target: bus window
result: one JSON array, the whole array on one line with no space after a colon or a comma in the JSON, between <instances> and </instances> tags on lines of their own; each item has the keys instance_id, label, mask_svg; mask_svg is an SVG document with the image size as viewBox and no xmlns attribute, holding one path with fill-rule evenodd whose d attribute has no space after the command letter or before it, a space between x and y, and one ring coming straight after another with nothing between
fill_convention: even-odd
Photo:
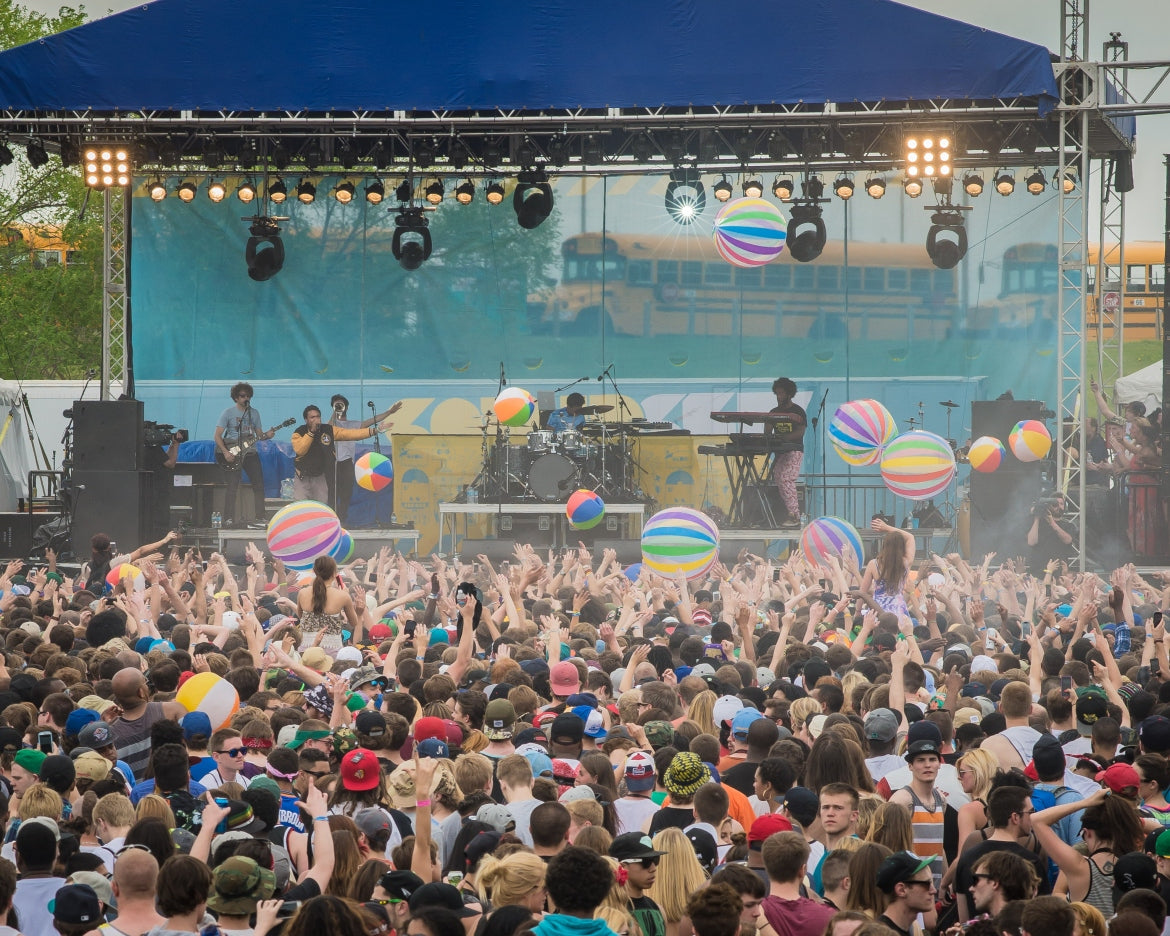
<instances>
[{"instance_id":1,"label":"bus window","mask_svg":"<svg viewBox=\"0 0 1170 936\"><path fill-rule=\"evenodd\" d=\"M1087 289L1090 293L1095 292L1096 270L1095 266L1091 265L1087 267Z\"/></svg>"},{"instance_id":2,"label":"bus window","mask_svg":"<svg viewBox=\"0 0 1170 936\"><path fill-rule=\"evenodd\" d=\"M935 270L933 273L933 290L936 295L951 296L955 294L955 281L956 279L954 270Z\"/></svg>"},{"instance_id":3,"label":"bus window","mask_svg":"<svg viewBox=\"0 0 1170 936\"><path fill-rule=\"evenodd\" d=\"M818 290L833 291L839 289L839 268L834 266L825 266L816 268L816 284Z\"/></svg>"},{"instance_id":4,"label":"bus window","mask_svg":"<svg viewBox=\"0 0 1170 936\"><path fill-rule=\"evenodd\" d=\"M1151 291L1161 293L1164 285L1164 267L1159 264L1155 264L1150 267L1150 283Z\"/></svg>"},{"instance_id":5,"label":"bus window","mask_svg":"<svg viewBox=\"0 0 1170 936\"><path fill-rule=\"evenodd\" d=\"M792 285L794 290L810 290L814 288L815 274L815 268L808 264L800 264L794 268L793 283Z\"/></svg>"},{"instance_id":6,"label":"bus window","mask_svg":"<svg viewBox=\"0 0 1170 936\"><path fill-rule=\"evenodd\" d=\"M1112 265L1106 265L1104 269L1104 279L1106 288L1119 286L1120 282L1120 272L1119 267Z\"/></svg>"},{"instance_id":7,"label":"bus window","mask_svg":"<svg viewBox=\"0 0 1170 936\"><path fill-rule=\"evenodd\" d=\"M713 262L705 264L705 283L709 286L730 286L732 279L732 266L725 262Z\"/></svg>"},{"instance_id":8,"label":"bus window","mask_svg":"<svg viewBox=\"0 0 1170 936\"><path fill-rule=\"evenodd\" d=\"M882 292L885 287L885 269L881 267L865 267L863 270L863 289L867 292Z\"/></svg>"},{"instance_id":9,"label":"bus window","mask_svg":"<svg viewBox=\"0 0 1170 936\"><path fill-rule=\"evenodd\" d=\"M653 261L649 260L630 260L627 265L627 281L632 285L652 285L654 281L653 278Z\"/></svg>"},{"instance_id":10,"label":"bus window","mask_svg":"<svg viewBox=\"0 0 1170 936\"><path fill-rule=\"evenodd\" d=\"M681 267L680 284L684 286L693 287L702 285L702 263L698 261L681 261Z\"/></svg>"},{"instance_id":11,"label":"bus window","mask_svg":"<svg viewBox=\"0 0 1170 936\"><path fill-rule=\"evenodd\" d=\"M677 283L679 278L678 261L670 260L658 260L658 283Z\"/></svg>"},{"instance_id":12,"label":"bus window","mask_svg":"<svg viewBox=\"0 0 1170 936\"><path fill-rule=\"evenodd\" d=\"M580 282L589 281L600 282L603 278L608 281L617 281L625 278L625 270L626 258L620 255L607 254L604 261L600 255L566 255L564 259L564 282Z\"/></svg>"},{"instance_id":13,"label":"bus window","mask_svg":"<svg viewBox=\"0 0 1170 936\"><path fill-rule=\"evenodd\" d=\"M922 269L914 269L910 271L910 292L918 294L928 294L931 290L931 271Z\"/></svg>"},{"instance_id":14,"label":"bus window","mask_svg":"<svg viewBox=\"0 0 1170 936\"><path fill-rule=\"evenodd\" d=\"M777 263L773 263L764 267L764 284L767 289L779 290L790 288L792 266Z\"/></svg>"},{"instance_id":15,"label":"bus window","mask_svg":"<svg viewBox=\"0 0 1170 936\"><path fill-rule=\"evenodd\" d=\"M908 270L901 268L891 268L887 270L887 286L890 291L895 292L906 292L908 288Z\"/></svg>"},{"instance_id":16,"label":"bus window","mask_svg":"<svg viewBox=\"0 0 1170 936\"><path fill-rule=\"evenodd\" d=\"M764 267L736 267L734 273L734 279L736 287L751 289L757 289L761 288L763 277Z\"/></svg>"},{"instance_id":17,"label":"bus window","mask_svg":"<svg viewBox=\"0 0 1170 936\"><path fill-rule=\"evenodd\" d=\"M1126 291L1145 291L1147 279L1147 267L1143 264L1126 264Z\"/></svg>"},{"instance_id":18,"label":"bus window","mask_svg":"<svg viewBox=\"0 0 1170 936\"><path fill-rule=\"evenodd\" d=\"M849 266L845 270L845 285L847 289L853 292L861 291L862 271L860 267Z\"/></svg>"},{"instance_id":19,"label":"bus window","mask_svg":"<svg viewBox=\"0 0 1170 936\"><path fill-rule=\"evenodd\" d=\"M52 265L56 265L60 263L60 252L52 250L36 250L34 254L34 268L45 268Z\"/></svg>"}]
</instances>

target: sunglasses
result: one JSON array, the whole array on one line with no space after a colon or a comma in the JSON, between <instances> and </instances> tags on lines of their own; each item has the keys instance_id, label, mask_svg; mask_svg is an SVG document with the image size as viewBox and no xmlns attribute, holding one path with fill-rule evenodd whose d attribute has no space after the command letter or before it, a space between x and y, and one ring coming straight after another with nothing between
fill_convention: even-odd
<instances>
[{"instance_id":1,"label":"sunglasses","mask_svg":"<svg viewBox=\"0 0 1170 936\"><path fill-rule=\"evenodd\" d=\"M644 870L648 870L653 867L657 867L660 862L660 858L656 856L639 859L633 859L621 862L624 864L640 864Z\"/></svg>"},{"instance_id":2,"label":"sunglasses","mask_svg":"<svg viewBox=\"0 0 1170 936\"><path fill-rule=\"evenodd\" d=\"M326 771L319 772L309 771L305 770L300 772L304 774L315 779L319 779L330 775L330 772Z\"/></svg>"},{"instance_id":3,"label":"sunglasses","mask_svg":"<svg viewBox=\"0 0 1170 936\"><path fill-rule=\"evenodd\" d=\"M389 898L391 899L371 899L366 902L382 906L399 904L405 901L402 899Z\"/></svg>"},{"instance_id":4,"label":"sunglasses","mask_svg":"<svg viewBox=\"0 0 1170 936\"><path fill-rule=\"evenodd\" d=\"M933 879L929 880L911 880L904 882L907 886L922 886L926 888L930 888L933 887Z\"/></svg>"},{"instance_id":5,"label":"sunglasses","mask_svg":"<svg viewBox=\"0 0 1170 936\"><path fill-rule=\"evenodd\" d=\"M120 855L128 851L132 851L136 850L150 852L150 849L144 844L135 843L133 844L128 844L124 845L118 850L117 855Z\"/></svg>"},{"instance_id":6,"label":"sunglasses","mask_svg":"<svg viewBox=\"0 0 1170 936\"><path fill-rule=\"evenodd\" d=\"M972 873L971 877L973 881L984 880L992 880L991 876L985 873Z\"/></svg>"},{"instance_id":7,"label":"sunglasses","mask_svg":"<svg viewBox=\"0 0 1170 936\"><path fill-rule=\"evenodd\" d=\"M229 756L234 758L242 755L246 753L246 748L242 747L234 747L236 748L226 749L221 751L215 752L216 754Z\"/></svg>"}]
</instances>

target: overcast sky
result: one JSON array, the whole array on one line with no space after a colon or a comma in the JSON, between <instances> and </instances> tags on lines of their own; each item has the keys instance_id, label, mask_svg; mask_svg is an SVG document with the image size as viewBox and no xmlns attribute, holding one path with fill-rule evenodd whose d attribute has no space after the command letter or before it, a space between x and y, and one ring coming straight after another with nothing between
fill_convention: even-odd
<instances>
[{"instance_id":1,"label":"overcast sky","mask_svg":"<svg viewBox=\"0 0 1170 936\"><path fill-rule=\"evenodd\" d=\"M1044 45L1054 52L1059 48L1061 0L905 0L906 4ZM1084 2L1090 9L1089 38L1086 59L1101 60L1103 43L1116 30L1130 43L1129 58L1135 61L1170 60L1170 33L1163 27L1167 0L1111 0L1109 4ZM1127 199L1127 231L1129 240L1161 240L1164 227L1164 181L1163 154L1170 152L1170 115L1140 118L1138 126L1138 151L1135 167L1135 189ZM92 18L138 5L130 0L103 0L86 5ZM27 6L45 12L54 12L60 4L54 0L24 0ZM1149 79L1136 75L1131 87L1141 90L1149 86ZM1156 100L1170 102L1170 84L1159 91Z\"/></svg>"}]
</instances>

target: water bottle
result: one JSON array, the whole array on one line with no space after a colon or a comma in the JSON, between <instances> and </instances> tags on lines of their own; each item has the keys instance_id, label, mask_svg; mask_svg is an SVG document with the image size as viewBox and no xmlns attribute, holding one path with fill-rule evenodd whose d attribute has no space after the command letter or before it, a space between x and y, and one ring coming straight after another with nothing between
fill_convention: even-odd
<instances>
[{"instance_id":1,"label":"water bottle","mask_svg":"<svg viewBox=\"0 0 1170 936\"><path fill-rule=\"evenodd\" d=\"M220 511L215 511L212 515L212 527L217 530L222 528L222 517Z\"/></svg>"},{"instance_id":2,"label":"water bottle","mask_svg":"<svg viewBox=\"0 0 1170 936\"><path fill-rule=\"evenodd\" d=\"M467 502L470 504L478 504L478 493L477 489L473 487L469 487L467 490Z\"/></svg>"},{"instance_id":3,"label":"water bottle","mask_svg":"<svg viewBox=\"0 0 1170 936\"><path fill-rule=\"evenodd\" d=\"M398 523L397 518L396 512L392 512L391 518L390 519L391 525L396 527Z\"/></svg>"}]
</instances>

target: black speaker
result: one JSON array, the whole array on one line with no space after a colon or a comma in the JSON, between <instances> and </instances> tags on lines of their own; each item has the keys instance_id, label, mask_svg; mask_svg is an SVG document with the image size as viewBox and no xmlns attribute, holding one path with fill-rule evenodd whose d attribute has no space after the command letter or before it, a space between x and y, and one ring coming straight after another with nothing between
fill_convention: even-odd
<instances>
[{"instance_id":1,"label":"black speaker","mask_svg":"<svg viewBox=\"0 0 1170 936\"><path fill-rule=\"evenodd\" d=\"M32 542L33 516L26 512L17 512L13 513L0 513L0 559L26 558L31 551ZM47 515L39 514L36 519L38 524L50 519Z\"/></svg>"},{"instance_id":2,"label":"black speaker","mask_svg":"<svg viewBox=\"0 0 1170 936\"><path fill-rule=\"evenodd\" d=\"M75 470L100 471L136 471L143 467L144 441L143 402L133 400L97 401L93 399L73 402L73 466Z\"/></svg>"},{"instance_id":3,"label":"black speaker","mask_svg":"<svg viewBox=\"0 0 1170 936\"><path fill-rule=\"evenodd\" d=\"M128 552L152 540L152 516L153 486L151 473L143 471L90 471L74 470L73 476L76 504L72 526L72 540L74 552L83 558L90 553L90 538L97 533L105 533L116 543L119 552Z\"/></svg>"},{"instance_id":4,"label":"black speaker","mask_svg":"<svg viewBox=\"0 0 1170 936\"><path fill-rule=\"evenodd\" d=\"M595 539L592 546L598 560L605 549L614 549L618 561L623 566L641 562L642 558L641 544L640 539Z\"/></svg>"},{"instance_id":5,"label":"black speaker","mask_svg":"<svg viewBox=\"0 0 1170 936\"><path fill-rule=\"evenodd\" d=\"M1034 420L1043 421L1041 414L1044 408L1043 402L1034 400L994 400L992 401L973 401L972 406L972 437L976 438L987 435L995 437L1007 447L1009 434L1017 422L1025 420ZM1026 464L1020 462L1010 455L1001 468L1022 467Z\"/></svg>"},{"instance_id":6,"label":"black speaker","mask_svg":"<svg viewBox=\"0 0 1170 936\"><path fill-rule=\"evenodd\" d=\"M485 555L498 568L501 561L512 561L517 541L510 539L468 539L463 540L459 547L458 554L463 562L474 563L479 555Z\"/></svg>"}]
</instances>

